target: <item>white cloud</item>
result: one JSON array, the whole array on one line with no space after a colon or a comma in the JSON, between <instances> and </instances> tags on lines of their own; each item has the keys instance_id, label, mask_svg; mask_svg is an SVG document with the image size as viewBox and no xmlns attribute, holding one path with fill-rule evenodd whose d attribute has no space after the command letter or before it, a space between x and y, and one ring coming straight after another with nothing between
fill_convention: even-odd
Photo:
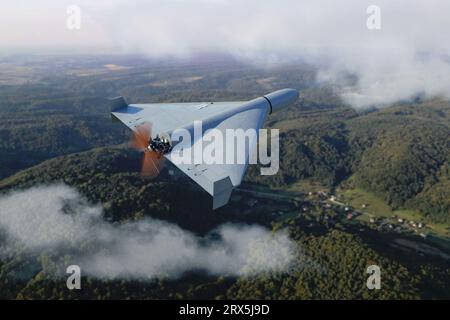
<instances>
[{"instance_id":1,"label":"white cloud","mask_svg":"<svg viewBox=\"0 0 450 320\"><path fill-rule=\"evenodd\" d=\"M177 277L186 271L199 269L215 275L252 275L260 272L287 271L295 261L297 246L282 232L273 233L260 226L249 226L225 224L203 237L199 237L173 224L148 218L133 222L118 225L103 221L101 207L88 204L76 190L64 185L37 187L22 191L17 191L0 197L0 231L6 235L6 245L8 254L14 254L14 248L18 247L33 255L44 253L63 257L67 254L74 255L73 263L80 265L82 272L101 278L145 278L149 279L160 276ZM60 268L65 270L66 265Z\"/></svg>"}]
</instances>

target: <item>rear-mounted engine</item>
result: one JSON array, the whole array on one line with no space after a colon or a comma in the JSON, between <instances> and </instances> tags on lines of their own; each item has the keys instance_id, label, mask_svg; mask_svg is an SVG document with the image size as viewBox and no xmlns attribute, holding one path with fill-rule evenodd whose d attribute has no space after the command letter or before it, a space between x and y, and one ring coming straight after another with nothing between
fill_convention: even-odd
<instances>
[{"instance_id":1,"label":"rear-mounted engine","mask_svg":"<svg viewBox=\"0 0 450 320\"><path fill-rule=\"evenodd\" d=\"M160 137L158 136L152 140L149 146L150 149L161 154L165 154L169 153L172 149L172 145L170 141L167 137Z\"/></svg>"}]
</instances>

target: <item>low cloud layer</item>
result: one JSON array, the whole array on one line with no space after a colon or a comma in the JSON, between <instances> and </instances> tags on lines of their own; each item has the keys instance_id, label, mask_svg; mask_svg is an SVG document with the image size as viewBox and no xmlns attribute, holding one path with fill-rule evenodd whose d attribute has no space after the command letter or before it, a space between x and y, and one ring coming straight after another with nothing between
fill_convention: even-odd
<instances>
[{"instance_id":1,"label":"low cloud layer","mask_svg":"<svg viewBox=\"0 0 450 320\"><path fill-rule=\"evenodd\" d=\"M64 185L53 185L14 192L0 197L0 231L3 236L4 253L14 254L15 249L33 256L45 253L60 258L66 255L72 256L71 263L80 265L82 273L101 278L130 278L151 279L157 277L165 277L176 278L184 272L192 270L202 270L215 275L232 275L239 276L252 275L262 272L286 272L292 265L296 256L296 245L282 232L272 233L261 226L223 225L204 237L199 237L170 223L146 218L135 222L120 224L112 224L103 220L101 206L90 205L76 190Z\"/></svg>"},{"instance_id":2,"label":"low cloud layer","mask_svg":"<svg viewBox=\"0 0 450 320\"><path fill-rule=\"evenodd\" d=\"M127 53L142 53L152 58L169 57L185 57L201 52L221 52L263 66L273 62L282 63L296 61L308 61L320 66L319 80L333 84L340 92L344 101L358 108L375 106L379 107L418 95L429 97L439 96L450 97L450 43L448 39L450 2L439 0L376 0L348 0L344 1L326 0L107 0L90 1L86 0L66 0L17 0L2 7L0 18L3 22L0 26L0 46L39 46L96 47L109 48L108 52ZM82 11L81 30L71 31L66 29L67 5L78 5ZM369 16L367 9L372 5L378 6L381 11L381 30L368 30L366 23ZM347 83L345 76L350 73L357 77L356 83Z\"/></svg>"}]
</instances>

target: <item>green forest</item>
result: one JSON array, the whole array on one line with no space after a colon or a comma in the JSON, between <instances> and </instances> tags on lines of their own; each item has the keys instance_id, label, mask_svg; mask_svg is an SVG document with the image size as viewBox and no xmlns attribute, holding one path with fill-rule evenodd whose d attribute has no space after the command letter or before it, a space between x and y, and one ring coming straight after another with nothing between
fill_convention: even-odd
<instances>
[{"instance_id":1,"label":"green forest","mask_svg":"<svg viewBox=\"0 0 450 320\"><path fill-rule=\"evenodd\" d=\"M343 103L333 88L316 85L314 68L306 64L261 69L220 58L205 63L160 61L153 63L140 57L44 57L12 58L4 62L18 78L10 84L0 83L0 193L61 182L73 187L94 204L101 204L105 220L119 225L149 217L168 221L199 235L227 222L262 225L273 231L286 230L295 243L298 258L289 272L259 274L251 277L216 276L193 270L178 278L142 279L113 279L83 278L83 290L68 291L61 277L60 263L72 260L69 252L64 257L48 251L30 258L19 249L15 255L0 255L0 298L7 299L173 299L437 299L450 298L450 268L447 260L434 256L424 256L394 248L390 237L370 230L343 228L320 222L312 228L308 227L311 221L299 211L285 219L275 219L257 205L250 215L242 215L239 200L213 213L209 197L186 178L180 177L175 181L168 173L170 163L158 179L140 178L140 154L126 148L130 132L110 119L107 98L123 94L129 103L188 101L217 101L250 99L282 87L297 87L301 92L299 103L267 118L266 127L280 129L280 172L274 176L260 177L258 167L249 167L245 183L279 190L304 180L320 183L329 190L360 188L378 196L394 209L411 208L418 210L425 221L450 225L450 102L441 98L423 99L401 102L383 109L356 110ZM366 287L366 267L374 262L383 269L383 290L368 291ZM102 66L113 63L127 67L118 71L108 70ZM30 70L23 74L13 72L25 66Z\"/></svg>"}]
</instances>

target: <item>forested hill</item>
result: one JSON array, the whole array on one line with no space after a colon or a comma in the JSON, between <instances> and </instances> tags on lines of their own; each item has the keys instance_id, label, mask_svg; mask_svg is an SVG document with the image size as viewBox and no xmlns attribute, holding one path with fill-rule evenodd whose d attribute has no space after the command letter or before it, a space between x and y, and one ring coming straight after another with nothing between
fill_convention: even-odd
<instances>
[{"instance_id":1,"label":"forested hill","mask_svg":"<svg viewBox=\"0 0 450 320\"><path fill-rule=\"evenodd\" d=\"M271 125L281 128L281 170L276 177L260 177L254 169L247 180L279 187L303 179L311 179L333 188L339 186L346 188L359 187L376 194L394 208L416 208L433 222L450 223L450 102L443 100L435 99L422 102L400 104L384 109L362 114L357 114L344 108L313 112L307 112L291 108L287 113L289 120L281 119Z\"/></svg>"},{"instance_id":2,"label":"forested hill","mask_svg":"<svg viewBox=\"0 0 450 320\"><path fill-rule=\"evenodd\" d=\"M66 251L40 249L31 258L24 248L8 248L8 255L0 256L0 297L4 299L16 298L25 299L126 299L130 298L161 299L225 299L395 299L448 298L450 270L446 260L432 255L422 256L391 246L396 236L391 237L367 230L363 232L346 230L343 226L333 226L299 213L280 220L270 215L270 205L258 206L252 209L253 214L244 214L243 210L248 206L245 199L237 201L217 212L213 212L203 192L182 177L171 177L165 174L157 180L139 178L139 155L121 147L97 149L53 159L15 175L0 182L0 192L24 189L34 186L42 187L56 183L64 183L75 188L94 205L101 204L105 222L112 227L127 226L146 217L150 217L172 222L197 234L202 234L223 223L256 224L264 226L274 233L283 229L294 242L295 261L288 272L263 272L250 277L224 274L220 276L199 272L187 272L178 278L162 277L153 279L119 278L107 279L88 275L83 277L83 290L67 290L61 265L79 261L76 255L94 250L105 255L110 249L106 247L98 248L89 242L89 236L82 243ZM366 267L373 263L380 265L383 271L383 290L366 290ZM3 245L7 238L0 237L0 250ZM120 238L107 241L122 241Z\"/></svg>"},{"instance_id":3,"label":"forested hill","mask_svg":"<svg viewBox=\"0 0 450 320\"><path fill-rule=\"evenodd\" d=\"M106 98L122 94L131 102L155 102L227 100L249 99L283 87L300 88L301 95L297 104L268 118L267 126L281 129L281 169L278 175L271 177L260 177L252 167L246 180L273 186L288 186L307 179L321 183L330 188L361 188L383 199L394 208L415 208L432 222L450 223L450 180L449 176L450 128L449 101L438 98L399 103L381 110L357 111L344 104L332 87L317 84L315 80L315 68L305 64L300 64L262 69L229 60L208 60L208 64L197 62L178 63L166 61L151 62L140 57L51 57L9 58L2 66L3 71L0 86L0 179L53 157L126 142L129 134L123 127L110 121Z\"/></svg>"}]
</instances>

